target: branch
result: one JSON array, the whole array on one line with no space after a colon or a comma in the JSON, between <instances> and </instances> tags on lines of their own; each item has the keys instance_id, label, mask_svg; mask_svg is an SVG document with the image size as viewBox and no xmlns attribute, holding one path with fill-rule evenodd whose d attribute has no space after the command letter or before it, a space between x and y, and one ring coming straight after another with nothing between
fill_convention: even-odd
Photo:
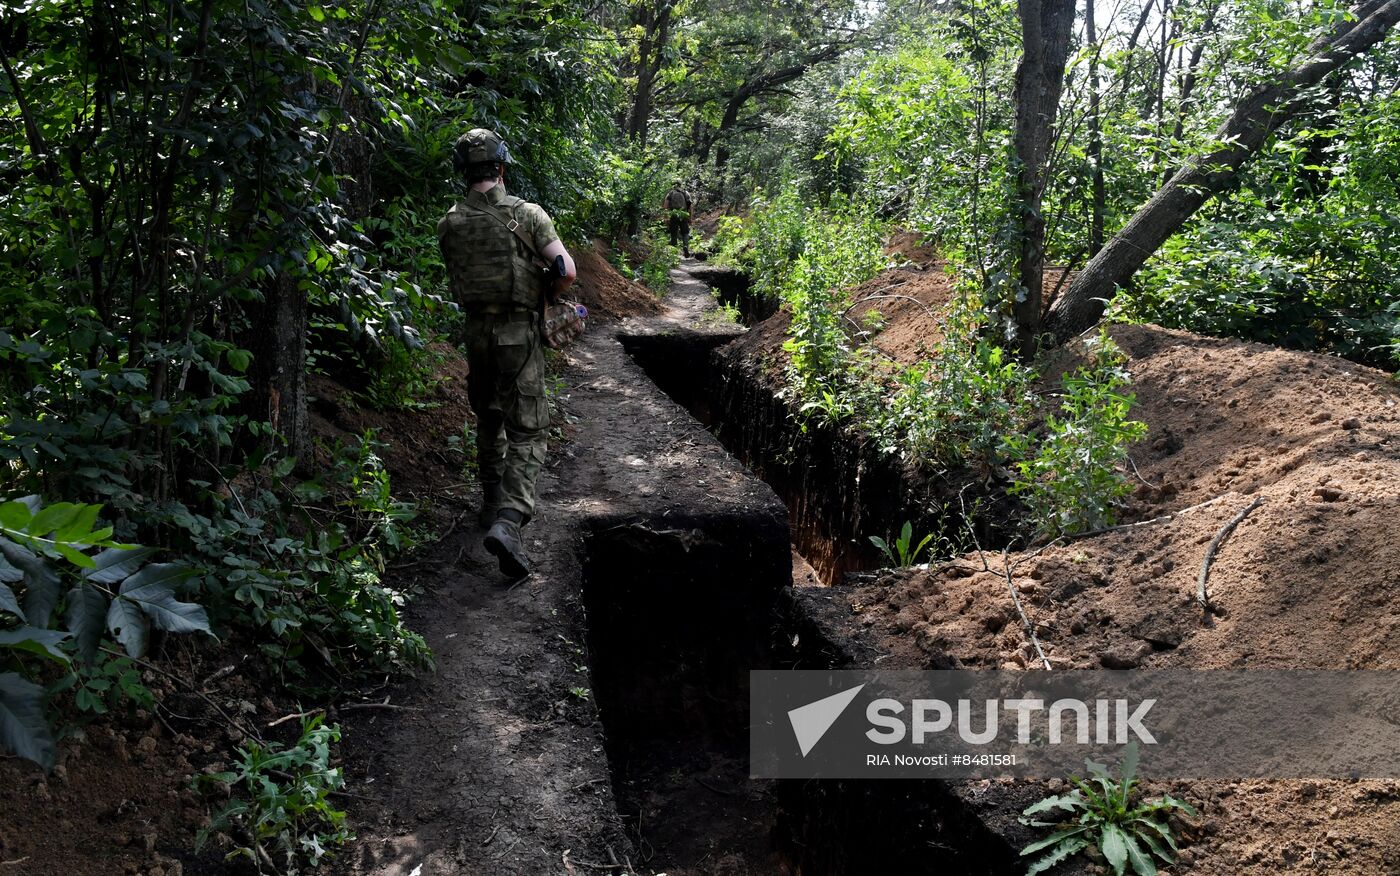
<instances>
[{"instance_id":1,"label":"branch","mask_svg":"<svg viewBox=\"0 0 1400 876\"><path fill-rule=\"evenodd\" d=\"M1207 584L1211 566L1218 551L1223 543L1240 523L1257 507L1264 502L1263 497L1256 497L1251 503L1239 512L1219 530L1210 543L1204 557L1198 577L1197 588L1197 600L1205 612L1210 610Z\"/></svg>"}]
</instances>

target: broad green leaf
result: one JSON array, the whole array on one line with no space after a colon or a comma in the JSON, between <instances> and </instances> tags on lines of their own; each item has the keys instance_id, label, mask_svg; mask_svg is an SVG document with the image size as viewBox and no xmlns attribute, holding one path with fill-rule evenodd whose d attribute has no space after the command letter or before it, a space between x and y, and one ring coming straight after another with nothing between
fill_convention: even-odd
<instances>
[{"instance_id":1,"label":"broad green leaf","mask_svg":"<svg viewBox=\"0 0 1400 876\"><path fill-rule=\"evenodd\" d=\"M25 614L30 623L37 627L47 627L60 594L60 586L58 576L43 558L36 555L27 549L4 538L0 538L0 554L12 565L23 571L25 588Z\"/></svg>"},{"instance_id":2,"label":"broad green leaf","mask_svg":"<svg viewBox=\"0 0 1400 876\"><path fill-rule=\"evenodd\" d=\"M175 596L175 586L193 574L189 568L179 564L165 563L150 565L126 579L122 584L118 601L125 600L137 604L151 619L157 628L178 633L211 632L205 608L193 603L180 602Z\"/></svg>"},{"instance_id":3,"label":"broad green leaf","mask_svg":"<svg viewBox=\"0 0 1400 876\"><path fill-rule=\"evenodd\" d=\"M95 661L102 636L106 628L105 621L108 608L108 598L94 586L80 583L69 590L67 597L66 625L73 637L83 662L90 664Z\"/></svg>"},{"instance_id":4,"label":"broad green leaf","mask_svg":"<svg viewBox=\"0 0 1400 876\"><path fill-rule=\"evenodd\" d=\"M1089 830L1091 826L1082 825L1058 831L1043 839L1029 844L1020 851L1021 857L1033 854L1071 837L1078 836Z\"/></svg>"},{"instance_id":5,"label":"broad green leaf","mask_svg":"<svg viewBox=\"0 0 1400 876\"><path fill-rule=\"evenodd\" d=\"M1057 808L1072 812L1083 805L1083 798L1077 790L1064 795L1057 795L1045 798L1024 809L1022 814L1028 816L1048 811Z\"/></svg>"},{"instance_id":6,"label":"broad green leaf","mask_svg":"<svg viewBox=\"0 0 1400 876\"><path fill-rule=\"evenodd\" d=\"M19 501L8 501L0 505L0 526L15 532L23 532L27 530L28 524L33 515L26 503Z\"/></svg>"},{"instance_id":7,"label":"broad green leaf","mask_svg":"<svg viewBox=\"0 0 1400 876\"><path fill-rule=\"evenodd\" d=\"M1163 795L1161 801L1165 806L1179 809L1193 816L1197 815L1197 810L1189 804L1169 795Z\"/></svg>"},{"instance_id":8,"label":"broad green leaf","mask_svg":"<svg viewBox=\"0 0 1400 876\"><path fill-rule=\"evenodd\" d=\"M1100 851L1117 876L1122 876L1128 861L1128 839L1126 834L1118 825L1109 823L1102 826L1099 845Z\"/></svg>"},{"instance_id":9,"label":"broad green leaf","mask_svg":"<svg viewBox=\"0 0 1400 876\"><path fill-rule=\"evenodd\" d=\"M1139 876L1156 876L1157 868L1150 855L1144 853L1133 835L1125 831L1123 834L1126 844L1128 860L1134 872Z\"/></svg>"},{"instance_id":10,"label":"broad green leaf","mask_svg":"<svg viewBox=\"0 0 1400 876\"><path fill-rule=\"evenodd\" d=\"M7 611L17 616L22 620L26 619L24 613L19 606L16 596L7 584L0 583L0 611Z\"/></svg>"},{"instance_id":11,"label":"broad green leaf","mask_svg":"<svg viewBox=\"0 0 1400 876\"><path fill-rule=\"evenodd\" d=\"M77 513L67 524L56 531L54 537L56 541L74 544L91 544L93 540L93 527L101 510L102 506L97 504L79 506Z\"/></svg>"},{"instance_id":12,"label":"broad green leaf","mask_svg":"<svg viewBox=\"0 0 1400 876\"><path fill-rule=\"evenodd\" d=\"M67 526L77 518L81 510L80 506L66 502L58 502L48 506L36 514L29 524L28 529L29 535L44 536Z\"/></svg>"},{"instance_id":13,"label":"broad green leaf","mask_svg":"<svg viewBox=\"0 0 1400 876\"><path fill-rule=\"evenodd\" d=\"M8 648L28 652L65 665L70 662L69 656L56 646L69 636L66 632L45 629L28 626L23 626L12 630L0 631L0 648Z\"/></svg>"},{"instance_id":14,"label":"broad green leaf","mask_svg":"<svg viewBox=\"0 0 1400 876\"><path fill-rule=\"evenodd\" d=\"M66 543L58 542L54 546L59 553L73 564L85 569L90 569L95 568L95 563L92 558Z\"/></svg>"},{"instance_id":15,"label":"broad green leaf","mask_svg":"<svg viewBox=\"0 0 1400 876\"><path fill-rule=\"evenodd\" d=\"M51 732L43 713L43 688L14 673L0 673L0 743L14 754L34 762L47 770L53 766L56 751Z\"/></svg>"},{"instance_id":16,"label":"broad green leaf","mask_svg":"<svg viewBox=\"0 0 1400 876\"><path fill-rule=\"evenodd\" d=\"M1156 831L1173 851L1179 851L1174 838L1170 829L1165 825L1152 819L1143 817L1133 819L1132 824L1140 826L1146 826ZM1145 831L1139 829L1138 833L1146 835Z\"/></svg>"},{"instance_id":17,"label":"broad green leaf","mask_svg":"<svg viewBox=\"0 0 1400 876\"><path fill-rule=\"evenodd\" d=\"M1136 833L1136 837L1146 844L1152 852L1158 856L1165 863L1173 863L1173 858L1171 855L1157 838L1146 831L1138 830Z\"/></svg>"},{"instance_id":18,"label":"broad green leaf","mask_svg":"<svg viewBox=\"0 0 1400 876\"><path fill-rule=\"evenodd\" d=\"M1136 776L1139 763L1139 751L1136 740L1127 746L1124 752L1120 767L1121 773L1121 793L1125 804L1130 794L1133 781Z\"/></svg>"},{"instance_id":19,"label":"broad green leaf","mask_svg":"<svg viewBox=\"0 0 1400 876\"><path fill-rule=\"evenodd\" d=\"M87 579L98 584L114 584L125 579L137 571L143 563L157 552L153 547L138 547L130 549L108 548L94 555L95 567L83 574Z\"/></svg>"},{"instance_id":20,"label":"broad green leaf","mask_svg":"<svg viewBox=\"0 0 1400 876\"><path fill-rule=\"evenodd\" d=\"M117 598L112 600L107 612L106 625L130 657L144 657L148 639L148 622L139 605L125 599Z\"/></svg>"}]
</instances>

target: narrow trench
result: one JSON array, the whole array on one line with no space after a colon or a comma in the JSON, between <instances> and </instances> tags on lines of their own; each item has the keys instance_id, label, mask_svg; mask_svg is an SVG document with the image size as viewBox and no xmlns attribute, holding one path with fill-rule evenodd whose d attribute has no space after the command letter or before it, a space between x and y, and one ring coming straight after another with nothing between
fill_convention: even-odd
<instances>
[{"instance_id":1,"label":"narrow trench","mask_svg":"<svg viewBox=\"0 0 1400 876\"><path fill-rule=\"evenodd\" d=\"M987 491L984 481L967 471L917 472L900 459L823 422L796 423L788 400L735 349L725 346L734 336L679 332L618 336L626 352L663 391L704 425L755 477L768 483L788 508L792 531L794 573L800 574L809 563L815 583L840 583L849 575L869 572L888 563L870 541L872 535L891 541L907 521L918 539L925 534L940 535L959 545L971 530L984 547L1006 543L1011 512L1003 496Z\"/></svg>"},{"instance_id":2,"label":"narrow trench","mask_svg":"<svg viewBox=\"0 0 1400 876\"><path fill-rule=\"evenodd\" d=\"M580 546L592 687L602 721L614 793L640 865L648 871L682 874L967 874L977 876L1018 872L1016 855L946 784L937 781L757 780L748 777L748 672L755 669L832 667L851 663L842 645L826 640L789 589L803 554L830 580L878 564L839 515L862 512L861 491L842 490L830 477L801 463L790 432L756 437L777 413L750 418L741 429L726 429L737 411L756 411L755 400L772 391L723 368L715 350L733 336L683 332L619 337L626 351L659 387L712 431L755 475L769 482L791 511L792 528L766 514L739 510L655 519L595 519L589 523ZM859 480L870 472L861 451L823 434L823 459ZM886 500L904 500L905 493L880 484ZM837 497L814 495L819 484Z\"/></svg>"},{"instance_id":3,"label":"narrow trench","mask_svg":"<svg viewBox=\"0 0 1400 876\"><path fill-rule=\"evenodd\" d=\"M603 723L614 794L636 854L633 862L650 871L680 874L801 874L823 876L883 872L1001 876L1015 872L1015 855L940 781L755 780L748 777L748 672L752 669L829 666L831 650L794 611L798 603L782 598L790 576L787 528L769 515L737 512L657 519L592 520L582 541L584 604L593 691Z\"/></svg>"}]
</instances>

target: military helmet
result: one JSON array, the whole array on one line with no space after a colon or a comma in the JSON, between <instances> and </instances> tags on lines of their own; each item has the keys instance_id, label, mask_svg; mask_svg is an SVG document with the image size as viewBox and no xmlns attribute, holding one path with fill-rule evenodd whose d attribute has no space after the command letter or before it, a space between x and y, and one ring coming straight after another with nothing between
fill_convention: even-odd
<instances>
[{"instance_id":1,"label":"military helmet","mask_svg":"<svg viewBox=\"0 0 1400 876\"><path fill-rule=\"evenodd\" d=\"M475 128L462 135L456 142L453 153L453 164L459 171L464 169L467 165L484 162L498 162L506 164L513 164L508 147L498 134L491 130L483 128Z\"/></svg>"}]
</instances>

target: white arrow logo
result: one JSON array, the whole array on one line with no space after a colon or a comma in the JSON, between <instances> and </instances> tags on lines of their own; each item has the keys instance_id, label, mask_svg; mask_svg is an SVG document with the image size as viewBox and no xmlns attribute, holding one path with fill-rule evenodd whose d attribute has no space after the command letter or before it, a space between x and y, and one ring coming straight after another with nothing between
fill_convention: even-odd
<instances>
[{"instance_id":1,"label":"white arrow logo","mask_svg":"<svg viewBox=\"0 0 1400 876\"><path fill-rule=\"evenodd\" d=\"M815 746L854 699L865 685L865 683L851 689L829 696L787 712L803 757Z\"/></svg>"}]
</instances>

